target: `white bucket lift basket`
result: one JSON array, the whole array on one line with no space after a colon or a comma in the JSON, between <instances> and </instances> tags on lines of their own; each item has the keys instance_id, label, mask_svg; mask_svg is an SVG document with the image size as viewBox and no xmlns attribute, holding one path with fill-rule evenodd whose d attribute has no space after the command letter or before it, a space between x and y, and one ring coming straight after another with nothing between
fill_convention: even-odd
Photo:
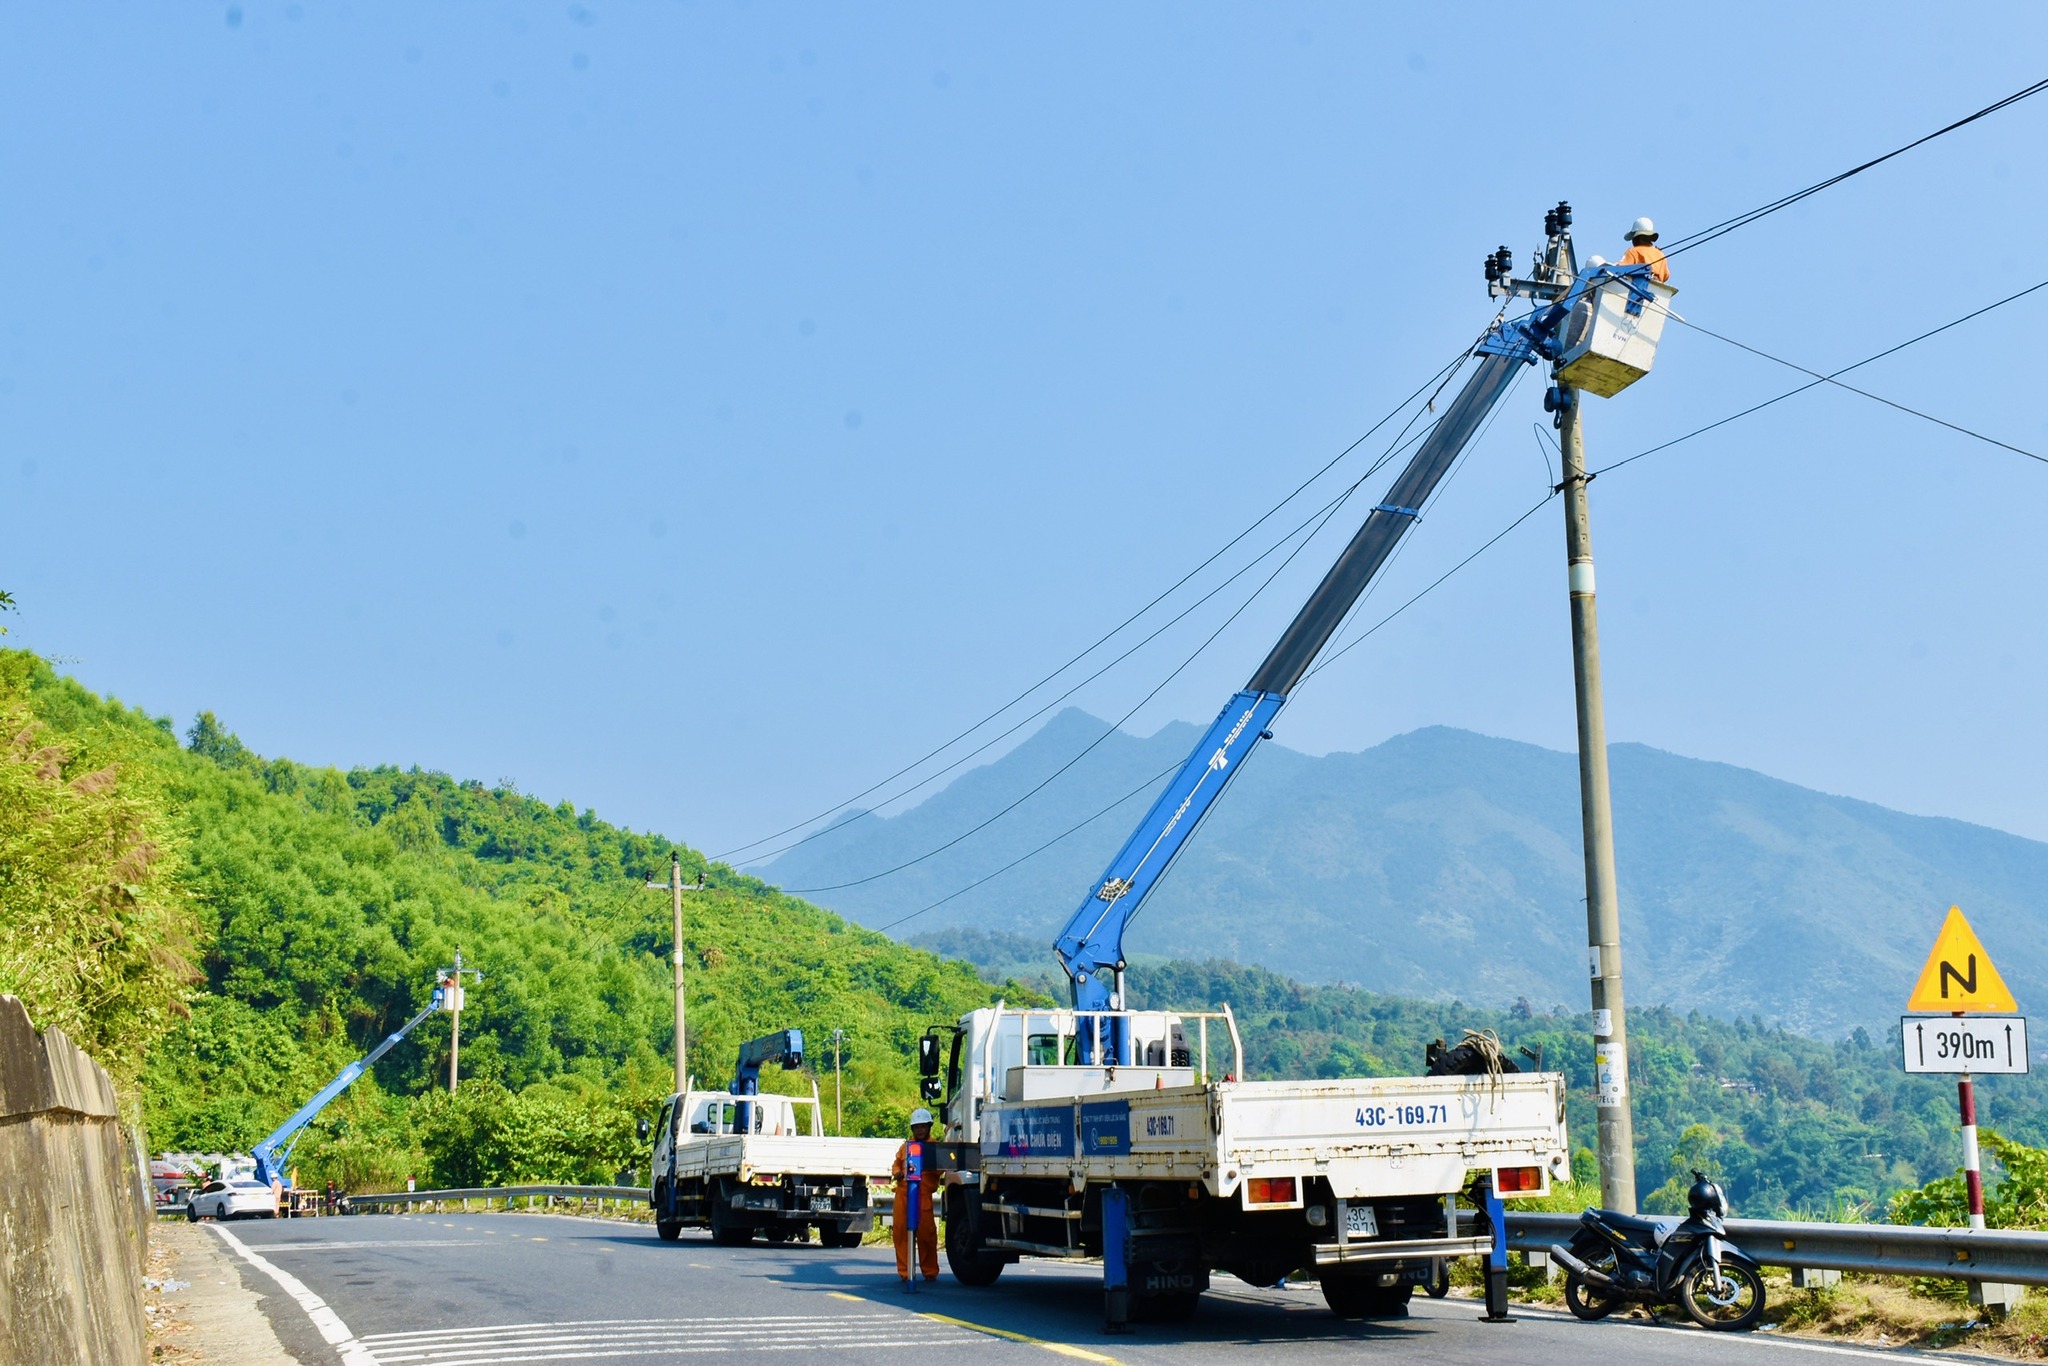
<instances>
[{"instance_id":1,"label":"white bucket lift basket","mask_svg":"<svg viewBox=\"0 0 2048 1366\"><path fill-rule=\"evenodd\" d=\"M1573 307L1565 326L1558 378L1568 385L1602 397L1612 397L1650 372L1667 315L1672 317L1668 303L1676 292L1670 285L1645 279L1640 282L1653 296L1644 301L1625 279L1610 279L1588 290ZM1635 312L1628 309L1633 297L1638 302Z\"/></svg>"}]
</instances>

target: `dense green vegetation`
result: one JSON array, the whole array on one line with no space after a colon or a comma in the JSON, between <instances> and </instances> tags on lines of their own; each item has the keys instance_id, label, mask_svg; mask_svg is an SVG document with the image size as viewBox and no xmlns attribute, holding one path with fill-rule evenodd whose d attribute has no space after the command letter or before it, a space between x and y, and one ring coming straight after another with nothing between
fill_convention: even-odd
<instances>
[{"instance_id":1,"label":"dense green vegetation","mask_svg":"<svg viewBox=\"0 0 2048 1366\"><path fill-rule=\"evenodd\" d=\"M612 1178L640 1158L633 1126L670 1084L669 900L643 883L666 870L670 844L513 791L395 767L340 772L258 757L209 714L178 737L172 723L96 697L31 654L0 651L0 990L22 995L39 1024L60 1024L111 1066L158 1148L245 1150L336 1072L418 1009L458 946L486 979L467 993L459 1094L446 1093L449 1022L432 1018L322 1117L296 1154L302 1179L350 1186ZM1944 1218L1954 1203L1954 1095L1945 1080L1903 1076L1892 1044L1858 1032L1831 1043L1748 1022L1647 1008L1630 1014L1640 1176L1651 1208L1673 1208L1690 1165L1719 1173L1742 1212L1866 1216L1891 1200L1904 1217ZM1064 992L1038 939L954 930L909 948L683 850L685 875L711 882L687 900L692 1064L707 1081L722 1073L740 1040L791 1024L805 1029L830 1103L829 1033L845 1030L847 1131L899 1132L916 1093L908 1061L917 1032L996 997L1041 1003ZM1571 1077L1573 1133L1591 1134L1588 1020L1562 1011L1484 1009L1304 984L1237 963L1139 960L1130 978L1136 1004L1236 1009L1252 1076L1394 1074L1417 1071L1426 1041L1485 1028ZM2037 1218L2039 1175L2021 1144L2048 1141L2048 1086L2001 1077L1982 1087L1987 1119L2017 1142L1986 1142L2005 1163L2012 1219ZM769 1073L767 1085L807 1092L812 1078Z\"/></svg>"},{"instance_id":2,"label":"dense green vegetation","mask_svg":"<svg viewBox=\"0 0 2048 1366\"><path fill-rule=\"evenodd\" d=\"M1644 1007L1630 1011L1631 1077L1640 1187L1646 1209L1680 1212L1690 1167L1709 1169L1723 1180L1739 1213L1759 1218L1783 1212L1834 1218L1882 1217L1889 1199L1952 1171L1959 1161L1955 1090L1947 1078L1904 1075L1895 1040L1875 1040L1862 1028L1833 1043L1746 1021ZM1139 957L1127 979L1134 1005L1211 1009L1228 1001L1239 1018L1250 1076L1402 1075L1421 1071L1424 1044L1439 1037L1455 1042L1466 1029L1491 1029L1527 1067L1536 1055L1571 1081L1568 1127L1580 1144L1593 1135L1590 1017L1517 1008L1498 1010L1388 996L1335 986L1307 986L1265 970L1227 962L1169 961ZM1046 991L1047 945L1021 936L958 930L933 933L919 941L939 952L976 961L992 976L1022 978ZM1984 1119L2024 1143L2048 1143L2048 1085L2036 1077L1999 1077L1978 1081ZM1574 1165L1586 1171L1592 1154L1582 1151Z\"/></svg>"},{"instance_id":3,"label":"dense green vegetation","mask_svg":"<svg viewBox=\"0 0 2048 1366\"><path fill-rule=\"evenodd\" d=\"M671 1085L670 902L643 882L667 871L670 844L510 790L392 767L343 773L255 756L209 714L198 719L181 747L170 723L95 697L30 654L7 652L0 688L16 740L5 765L0 853L56 849L47 858L7 857L7 931L0 989L24 995L38 1023L62 1023L140 1086L154 1147L245 1151L350 1060L418 1010L457 948L487 976L466 994L458 1097L445 1096L450 1027L432 1018L329 1111L297 1152L302 1177L358 1186L424 1179L612 1177L638 1154L631 1127ZM991 998L971 967L898 944L682 850L686 876L709 871L710 890L690 895L686 936L693 1071L715 1081L745 1037L797 1025L816 1045L843 1028L847 1130L900 1132L916 1091L908 1060L916 1033ZM764 1084L808 1092L811 1079L770 1073ZM176 953L189 934L198 980Z\"/></svg>"}]
</instances>

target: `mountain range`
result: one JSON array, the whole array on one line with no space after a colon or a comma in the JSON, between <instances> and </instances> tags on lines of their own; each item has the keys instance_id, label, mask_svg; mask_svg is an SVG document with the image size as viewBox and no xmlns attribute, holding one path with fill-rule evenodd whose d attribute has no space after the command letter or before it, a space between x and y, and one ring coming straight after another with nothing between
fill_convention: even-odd
<instances>
[{"instance_id":1,"label":"mountain range","mask_svg":"<svg viewBox=\"0 0 2048 1366\"><path fill-rule=\"evenodd\" d=\"M1234 959L1302 979L1440 999L1584 1009L1588 988L1576 756L1451 728L1432 726L1358 752L1313 757L1270 742L1258 751L1126 934L1128 954ZM1917 816L1635 743L1610 748L1629 1001L1749 1018L1821 1035L1888 1023L1897 1016L1948 906L1962 905L2025 1008L2048 972L2048 844L1956 820ZM1038 936L1048 946L1199 732L1183 722L1139 738L1070 708L999 760L967 772L919 805L894 816L859 812L754 872L860 923L907 937L961 927ZM920 859L1043 784L1013 811L938 853ZM935 903L1021 857L1021 864L933 907ZM1035 851L1099 810L1079 831Z\"/></svg>"}]
</instances>

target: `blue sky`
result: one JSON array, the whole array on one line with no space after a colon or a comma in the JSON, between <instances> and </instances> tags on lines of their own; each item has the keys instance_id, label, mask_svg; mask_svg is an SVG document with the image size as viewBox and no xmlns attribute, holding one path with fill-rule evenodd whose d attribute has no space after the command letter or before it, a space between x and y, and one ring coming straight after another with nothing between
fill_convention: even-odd
<instances>
[{"instance_id":1,"label":"blue sky","mask_svg":"<svg viewBox=\"0 0 2048 1366\"><path fill-rule=\"evenodd\" d=\"M1612 253L1638 212L1681 235L1886 150L2038 78L2048 16L2036 5L1682 6L1633 23L1625 7L607 5L345 6L14 6L0 14L0 495L9 507L0 581L21 602L10 639L56 656L86 684L185 723L208 707L259 750L324 764L415 763L496 781L720 851L831 804L978 718L1161 590L1357 436L1485 325L1482 255L1536 247L1546 206L1575 203L1582 251ZM1593 485L1611 734L1889 804L2048 837L2045 467L1841 393L1815 392L1614 473ZM2044 95L1678 260L1679 310L1702 325L1809 365L1833 369L2048 276ZM1554 504L1302 691L1277 729L1282 744L1321 753L1439 722L1569 749L1573 730L1560 510ZM2039 369L2048 291L1858 373L1872 390L2048 454ZM1542 495L1538 380L1512 395L1367 607L1367 620L1427 584ZM1794 374L1677 328L1652 379L1589 412L1588 447L1603 464L1791 387ZM1335 545L1313 547L1130 724L1206 718L1243 682ZM1121 716L1229 610L1214 603L1072 700Z\"/></svg>"}]
</instances>

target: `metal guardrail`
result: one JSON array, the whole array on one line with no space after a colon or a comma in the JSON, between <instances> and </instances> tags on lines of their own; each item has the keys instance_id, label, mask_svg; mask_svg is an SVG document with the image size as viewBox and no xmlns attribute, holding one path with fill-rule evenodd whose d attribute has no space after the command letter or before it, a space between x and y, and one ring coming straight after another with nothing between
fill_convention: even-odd
<instances>
[{"instance_id":1,"label":"metal guardrail","mask_svg":"<svg viewBox=\"0 0 2048 1366\"><path fill-rule=\"evenodd\" d=\"M551 1206L555 1199L627 1201L644 1204L650 1200L650 1189L641 1187L550 1184L532 1184L487 1188L464 1188L349 1195L349 1205L355 1210L457 1201L483 1200L487 1209L492 1200L504 1200L508 1209L514 1199L547 1198Z\"/></svg>"},{"instance_id":2,"label":"metal guardrail","mask_svg":"<svg viewBox=\"0 0 2048 1366\"><path fill-rule=\"evenodd\" d=\"M2048 1286L2048 1233L2005 1230L1948 1229L1893 1225L1735 1219L1726 1221L1730 1239L1758 1261L1771 1266L1887 1275L1932 1276L1978 1282ZM352 1195L349 1204L356 1210L457 1201L504 1201L507 1208L517 1199L648 1201L651 1193L643 1187L548 1184ZM1568 1241L1580 1221L1577 1214L1509 1211L1509 1248L1525 1252L1546 1252L1552 1244ZM1460 1222L1474 1219L1468 1211Z\"/></svg>"},{"instance_id":3,"label":"metal guardrail","mask_svg":"<svg viewBox=\"0 0 2048 1366\"><path fill-rule=\"evenodd\" d=\"M1726 1223L1731 1240L1752 1257L1766 1265L1887 1275L1926 1276L2006 1284L2048 1285L2048 1233L2006 1230L1943 1229L1913 1226L1743 1219L1729 1219ZM1579 1221L1577 1214L1509 1211L1509 1248L1540 1252L1568 1240Z\"/></svg>"}]
</instances>

